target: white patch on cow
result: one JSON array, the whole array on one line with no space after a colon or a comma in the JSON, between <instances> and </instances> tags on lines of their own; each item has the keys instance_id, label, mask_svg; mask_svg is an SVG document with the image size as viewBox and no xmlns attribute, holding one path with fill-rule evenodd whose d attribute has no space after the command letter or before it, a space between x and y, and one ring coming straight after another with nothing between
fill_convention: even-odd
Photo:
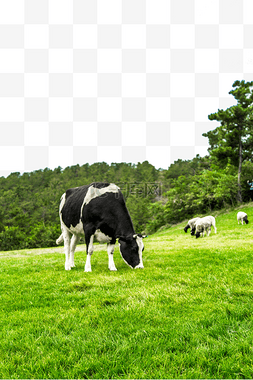
<instances>
[{"instance_id":1,"label":"white patch on cow","mask_svg":"<svg viewBox=\"0 0 253 380\"><path fill-rule=\"evenodd\" d=\"M104 243L110 243L110 242L112 238L107 235L106 235L103 233L98 229L98 231L97 229L95 233L94 237L95 235L95 240L98 241L98 242L103 244Z\"/></svg>"},{"instance_id":2,"label":"white patch on cow","mask_svg":"<svg viewBox=\"0 0 253 380\"><path fill-rule=\"evenodd\" d=\"M59 213L61 226L63 224L62 217L62 216L61 212L66 200L66 193L64 193L61 198L59 209Z\"/></svg>"},{"instance_id":3,"label":"white patch on cow","mask_svg":"<svg viewBox=\"0 0 253 380\"><path fill-rule=\"evenodd\" d=\"M139 268L143 269L144 267L142 259L142 253L144 246L143 241L141 236L140 238L137 234L136 241L138 246L139 252L139 258L140 262L135 268L135 269Z\"/></svg>"},{"instance_id":4,"label":"white patch on cow","mask_svg":"<svg viewBox=\"0 0 253 380\"><path fill-rule=\"evenodd\" d=\"M113 244L109 244L107 245L108 259L108 266L109 270L113 271L117 271L114 261L113 256L114 249L115 245Z\"/></svg>"},{"instance_id":5,"label":"white patch on cow","mask_svg":"<svg viewBox=\"0 0 253 380\"><path fill-rule=\"evenodd\" d=\"M85 267L85 272L89 272L93 271L91 269L91 261L90 259L91 257L88 253L87 255Z\"/></svg>"},{"instance_id":6,"label":"white patch on cow","mask_svg":"<svg viewBox=\"0 0 253 380\"><path fill-rule=\"evenodd\" d=\"M93 243L94 239L94 235L93 234L90 238L90 242L89 243L87 255L85 267L85 272L89 272L93 271L91 269L91 255L92 255L94 250Z\"/></svg>"},{"instance_id":7,"label":"white patch on cow","mask_svg":"<svg viewBox=\"0 0 253 380\"><path fill-rule=\"evenodd\" d=\"M61 225L62 227L62 225L67 229L73 234L75 234L80 235L80 234L84 235L83 224L81 220L82 219L80 219L78 224L75 227L71 225L69 229L64 223L62 219L62 214L61 212L64 205L66 201L66 193L64 193L61 198L61 200L59 208L60 221ZM59 244L62 242L63 238L63 237L60 236L57 240L56 243Z\"/></svg>"},{"instance_id":8,"label":"white patch on cow","mask_svg":"<svg viewBox=\"0 0 253 380\"><path fill-rule=\"evenodd\" d=\"M62 227L62 233L64 242L65 260L65 270L71 270L70 259L69 261L70 251L70 235L68 230L63 224Z\"/></svg>"},{"instance_id":9,"label":"white patch on cow","mask_svg":"<svg viewBox=\"0 0 253 380\"><path fill-rule=\"evenodd\" d=\"M61 198L59 209L60 213L65 203L66 199L66 193L64 193L61 197Z\"/></svg>"},{"instance_id":10,"label":"white patch on cow","mask_svg":"<svg viewBox=\"0 0 253 380\"><path fill-rule=\"evenodd\" d=\"M68 271L69 269L70 268L75 267L74 260L74 256L75 250L80 238L78 235L74 235L73 233L70 243L70 250L67 246L67 249L64 245L65 253L69 257L66 257L65 268L67 268ZM62 233L56 241L57 246L58 245L64 241L64 233ZM68 231L69 230L65 227L62 228L64 228ZM67 240L68 244L69 242L69 237Z\"/></svg>"},{"instance_id":11,"label":"white patch on cow","mask_svg":"<svg viewBox=\"0 0 253 380\"><path fill-rule=\"evenodd\" d=\"M75 267L74 260L74 255L76 247L77 243L78 245L79 240L79 236L73 234L72 239L71 237L70 248L70 255L69 259L70 267Z\"/></svg>"},{"instance_id":12,"label":"white patch on cow","mask_svg":"<svg viewBox=\"0 0 253 380\"><path fill-rule=\"evenodd\" d=\"M80 235L84 235L84 233L83 224L81 220L80 220L78 224L74 227L71 225L69 229L71 233L79 235L82 234Z\"/></svg>"},{"instance_id":13,"label":"white patch on cow","mask_svg":"<svg viewBox=\"0 0 253 380\"><path fill-rule=\"evenodd\" d=\"M92 255L94 250L93 243L94 239L94 235L91 235L89 244L88 249L88 254L91 256Z\"/></svg>"},{"instance_id":14,"label":"white patch on cow","mask_svg":"<svg viewBox=\"0 0 253 380\"><path fill-rule=\"evenodd\" d=\"M83 203L81 207L80 216L80 220L81 218L82 212L84 205L87 205L91 200L95 198L104 195L105 197L106 193L118 193L119 187L114 184L111 183L109 186L102 188L98 188L91 186L89 187L85 197Z\"/></svg>"}]
</instances>

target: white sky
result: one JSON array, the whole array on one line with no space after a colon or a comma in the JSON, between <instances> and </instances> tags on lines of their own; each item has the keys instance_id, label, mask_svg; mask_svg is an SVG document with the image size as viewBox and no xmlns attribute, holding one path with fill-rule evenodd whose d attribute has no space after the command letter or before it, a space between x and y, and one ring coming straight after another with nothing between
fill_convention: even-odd
<instances>
[{"instance_id":1,"label":"white sky","mask_svg":"<svg viewBox=\"0 0 253 380\"><path fill-rule=\"evenodd\" d=\"M229 93L235 80L253 80L253 28L252 24L253 4L251 0L136 0L21 0L0 1L0 176L6 176L15 171L27 172L47 167L51 168L98 162L128 162L135 163L147 160L157 168L166 168L177 159L192 159L198 154L207 155L208 141L201 134L219 125L208 120L208 114L215 112L220 108L226 108L234 104L234 99Z\"/></svg>"}]
</instances>

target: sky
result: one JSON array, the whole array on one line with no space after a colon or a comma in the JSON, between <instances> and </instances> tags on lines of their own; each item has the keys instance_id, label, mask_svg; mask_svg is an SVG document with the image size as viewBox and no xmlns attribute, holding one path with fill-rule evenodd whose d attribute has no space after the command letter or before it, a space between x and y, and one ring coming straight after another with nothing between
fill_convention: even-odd
<instances>
[{"instance_id":1,"label":"sky","mask_svg":"<svg viewBox=\"0 0 253 380\"><path fill-rule=\"evenodd\" d=\"M167 169L174 161L180 158L184 160L207 155L208 140L201 134L217 127L217 122L208 120L208 115L221 108L225 109L235 104L233 96L228 94L235 80L251 81L253 77L253 27L252 22L253 0L49 0L0 0L0 176L7 176L12 172L29 172L40 169L62 167L98 162L126 162L137 163L147 160L157 168Z\"/></svg>"}]
</instances>

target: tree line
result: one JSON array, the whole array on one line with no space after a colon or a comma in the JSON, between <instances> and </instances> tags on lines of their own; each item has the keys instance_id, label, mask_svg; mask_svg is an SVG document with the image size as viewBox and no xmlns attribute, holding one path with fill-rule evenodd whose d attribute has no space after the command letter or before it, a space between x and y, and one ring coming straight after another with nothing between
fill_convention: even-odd
<instances>
[{"instance_id":1,"label":"tree line","mask_svg":"<svg viewBox=\"0 0 253 380\"><path fill-rule=\"evenodd\" d=\"M56 246L55 241L61 233L58 210L61 196L67 189L95 182L111 182L117 184L121 189L125 198L136 232L150 234L165 226L169 226L197 215L203 215L225 207L232 207L240 203L252 200L253 193L246 181L253 180L252 143L253 133L252 110L253 96L252 92L253 82L235 81L230 93L237 99L237 105L209 115L209 120L217 120L221 125L203 135L209 139L209 155L203 157L197 156L191 160L177 160L167 169L157 169L147 161L138 164L126 163L113 163L109 166L106 162L71 166L64 169L60 167L53 170L47 168L29 173L12 173L6 178L0 177L0 250L7 250Z\"/></svg>"},{"instance_id":2,"label":"tree line","mask_svg":"<svg viewBox=\"0 0 253 380\"><path fill-rule=\"evenodd\" d=\"M118 184L123 192L136 232L153 233L163 226L168 226L182 221L196 215L205 214L229 206L234 206L238 205L237 192L237 171L233 165L228 165L224 168L218 168L209 156L203 157L196 156L193 160L178 160L166 170L157 169L147 161L138 164L118 163L109 165L103 162L91 165L75 166L68 167L63 170L59 167L55 170L45 169L23 174L13 173L6 178L0 177L1 194L0 199L0 250L7 250L55 246L55 241L61 233L58 211L61 195L69 188L100 181L111 182ZM242 164L241 183L241 192L244 203L252 200L253 193L246 181L253 179L253 164L250 160Z\"/></svg>"}]
</instances>

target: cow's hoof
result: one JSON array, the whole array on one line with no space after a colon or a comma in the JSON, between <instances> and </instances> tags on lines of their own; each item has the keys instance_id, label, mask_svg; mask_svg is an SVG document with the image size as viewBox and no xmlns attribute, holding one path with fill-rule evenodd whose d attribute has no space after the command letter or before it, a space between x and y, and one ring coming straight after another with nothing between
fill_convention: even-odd
<instances>
[{"instance_id":1,"label":"cow's hoof","mask_svg":"<svg viewBox=\"0 0 253 380\"><path fill-rule=\"evenodd\" d=\"M133 269L144 269L144 266L139 264L140 265L138 265Z\"/></svg>"},{"instance_id":2,"label":"cow's hoof","mask_svg":"<svg viewBox=\"0 0 253 380\"><path fill-rule=\"evenodd\" d=\"M117 271L116 267L112 268L109 268L110 271Z\"/></svg>"},{"instance_id":3,"label":"cow's hoof","mask_svg":"<svg viewBox=\"0 0 253 380\"><path fill-rule=\"evenodd\" d=\"M86 267L84 271L87 272L92 272L91 268L87 268L86 270Z\"/></svg>"}]
</instances>

